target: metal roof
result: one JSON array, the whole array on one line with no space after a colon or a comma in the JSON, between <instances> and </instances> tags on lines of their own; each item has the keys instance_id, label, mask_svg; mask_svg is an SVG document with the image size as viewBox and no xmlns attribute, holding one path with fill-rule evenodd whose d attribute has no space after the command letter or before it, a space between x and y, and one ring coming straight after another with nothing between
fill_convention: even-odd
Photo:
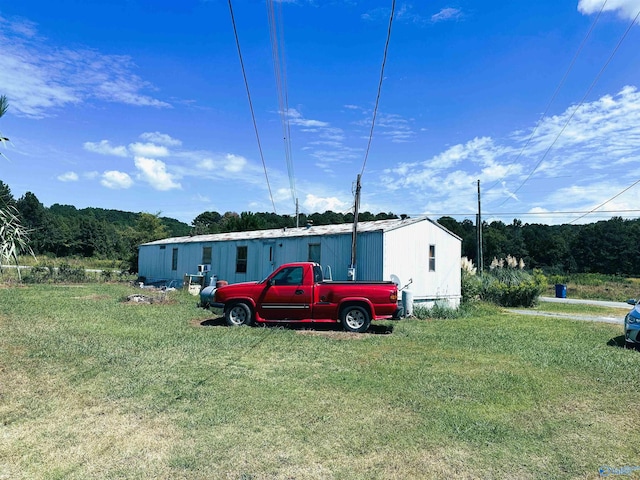
<instances>
[{"instance_id":1,"label":"metal roof","mask_svg":"<svg viewBox=\"0 0 640 480\"><path fill-rule=\"evenodd\" d=\"M353 223L344 224L324 225L274 229L199 235L167 238L142 244L141 246L171 244L177 244L197 242L215 242L239 240L268 239L277 239L282 238L347 234L353 231ZM428 221L455 237L459 238L441 225L426 216L413 218L358 222L358 233L381 231L384 232L393 230L422 221Z\"/></svg>"}]
</instances>

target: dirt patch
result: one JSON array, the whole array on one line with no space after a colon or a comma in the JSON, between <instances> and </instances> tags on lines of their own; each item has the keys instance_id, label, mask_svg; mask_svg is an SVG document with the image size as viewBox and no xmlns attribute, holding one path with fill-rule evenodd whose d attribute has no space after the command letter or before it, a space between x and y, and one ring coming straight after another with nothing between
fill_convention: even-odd
<instances>
[{"instance_id":1,"label":"dirt patch","mask_svg":"<svg viewBox=\"0 0 640 480\"><path fill-rule=\"evenodd\" d=\"M171 304L176 302L168 297L165 292L158 292L156 293L144 294L138 293L129 295L122 301L127 304L138 305L165 304Z\"/></svg>"},{"instance_id":2,"label":"dirt patch","mask_svg":"<svg viewBox=\"0 0 640 480\"><path fill-rule=\"evenodd\" d=\"M297 333L301 335L314 336L319 336L339 340L361 340L365 338L369 333L355 333L340 331L311 330L298 330Z\"/></svg>"},{"instance_id":3,"label":"dirt patch","mask_svg":"<svg viewBox=\"0 0 640 480\"><path fill-rule=\"evenodd\" d=\"M80 296L72 297L73 299L82 300L95 300L93 301L105 300L111 298L110 296L106 295L90 294L92 295Z\"/></svg>"},{"instance_id":4,"label":"dirt patch","mask_svg":"<svg viewBox=\"0 0 640 480\"><path fill-rule=\"evenodd\" d=\"M220 317L221 318L208 319L204 320L200 319L194 319L189 321L189 325L193 327L203 327L222 326L226 326L226 322L225 322L224 318Z\"/></svg>"},{"instance_id":5,"label":"dirt patch","mask_svg":"<svg viewBox=\"0 0 640 480\"><path fill-rule=\"evenodd\" d=\"M257 325L258 328L271 328L293 330L300 335L317 336L339 340L360 340L366 338L370 335L391 334L393 331L393 326L385 325L372 325L367 332L361 333L354 333L343 331L339 324L318 324L313 328L309 328L309 324L286 324L270 323L264 324L262 323ZM207 319L193 319L189 321L189 325L193 327L227 327L224 317L218 317Z\"/></svg>"}]
</instances>

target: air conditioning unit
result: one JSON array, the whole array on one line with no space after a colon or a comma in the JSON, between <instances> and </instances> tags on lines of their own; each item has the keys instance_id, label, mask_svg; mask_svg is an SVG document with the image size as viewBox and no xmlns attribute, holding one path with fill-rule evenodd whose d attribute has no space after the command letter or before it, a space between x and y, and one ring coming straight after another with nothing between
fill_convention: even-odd
<instances>
[{"instance_id":1,"label":"air conditioning unit","mask_svg":"<svg viewBox=\"0 0 640 480\"><path fill-rule=\"evenodd\" d=\"M209 264L200 264L202 265L198 265L198 272L200 273L209 272L211 269L211 265Z\"/></svg>"}]
</instances>

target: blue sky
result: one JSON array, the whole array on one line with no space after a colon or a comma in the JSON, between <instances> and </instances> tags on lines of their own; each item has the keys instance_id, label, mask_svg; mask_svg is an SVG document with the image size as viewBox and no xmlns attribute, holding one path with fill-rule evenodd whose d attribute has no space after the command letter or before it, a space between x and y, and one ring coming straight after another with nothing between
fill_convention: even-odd
<instances>
[{"instance_id":1,"label":"blue sky","mask_svg":"<svg viewBox=\"0 0 640 480\"><path fill-rule=\"evenodd\" d=\"M284 60L288 115L281 115L269 29L268 7L264 0L235 0L233 9L262 151L258 147L240 64L227 0L110 0L80 1L0 0L0 94L7 95L11 108L0 121L0 132L12 142L0 147L0 178L17 198L31 190L46 207L55 203L163 214L189 223L204 210L270 212L294 214L296 197L303 213L352 210L355 177L363 171L361 210L474 219L477 208L477 180L481 181L483 219L537 223L591 222L617 215L631 219L640 214L640 115L639 23L624 34L640 10L640 0L507 1L397 1L373 137L364 165L392 4L391 0L290 0L273 3L282 39L279 57ZM282 119L287 119L291 154L287 162Z\"/></svg>"}]
</instances>

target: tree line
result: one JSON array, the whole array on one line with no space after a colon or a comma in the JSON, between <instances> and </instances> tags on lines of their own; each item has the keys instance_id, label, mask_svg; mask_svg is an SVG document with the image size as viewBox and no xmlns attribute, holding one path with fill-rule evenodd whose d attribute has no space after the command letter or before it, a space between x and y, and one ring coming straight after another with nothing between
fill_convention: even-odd
<instances>
[{"instance_id":1,"label":"tree line","mask_svg":"<svg viewBox=\"0 0 640 480\"><path fill-rule=\"evenodd\" d=\"M482 224L484 268L488 267L493 258L504 258L508 255L523 259L527 267L541 269L550 274L577 273L598 273L615 275L640 276L640 219L627 220L620 217L614 217L608 220L582 225L565 224L561 225L525 224L515 218L511 224L495 221ZM442 217L437 221L462 239L462 254L477 263L476 225L470 220L457 221L450 217Z\"/></svg>"},{"instance_id":2,"label":"tree line","mask_svg":"<svg viewBox=\"0 0 640 480\"><path fill-rule=\"evenodd\" d=\"M292 228L310 223L314 225L353 223L353 215L327 211L323 213L301 214L297 220L294 216L271 213L233 212L220 213L209 211L201 213L189 224L155 214L93 208L78 209L74 206L55 204L46 208L31 191L15 200L8 185L0 181L0 208L10 206L17 211L23 226L29 231L29 244L35 254L56 257L87 257L123 261L134 272L137 267L137 246L143 243L168 237L280 228ZM511 224L495 221L483 224L483 256L486 269L494 258L505 258L509 255L523 259L527 268L539 268L548 273L598 273L637 276L640 271L640 219L630 220L615 217L608 220L584 225L560 225L524 224L515 218ZM476 225L469 219L458 221L451 217L441 217L437 222L462 239L462 255L472 260L477 266ZM399 218L396 214L360 212L358 221L369 221Z\"/></svg>"}]
</instances>

